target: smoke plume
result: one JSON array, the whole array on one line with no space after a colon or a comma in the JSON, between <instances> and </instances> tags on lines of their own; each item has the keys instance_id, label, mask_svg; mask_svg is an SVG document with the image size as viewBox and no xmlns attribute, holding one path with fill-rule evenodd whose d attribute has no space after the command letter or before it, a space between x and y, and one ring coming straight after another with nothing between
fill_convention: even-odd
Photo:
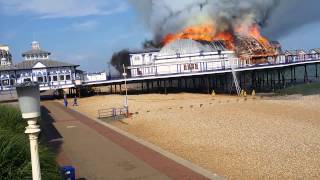
<instances>
[{"instance_id":1,"label":"smoke plume","mask_svg":"<svg viewBox=\"0 0 320 180\"><path fill-rule=\"evenodd\" d=\"M177 32L189 26L205 23L211 23L215 26L217 31L234 31L234 29L240 26L243 28L249 27L254 24L259 24L266 34L273 38L278 38L299 27L308 23L320 20L318 11L320 1L316 0L306 0L305 4L298 0L183 0L128 0L137 10L143 18L145 23L154 34L154 39L157 43L167 34L171 32Z\"/></svg>"}]
</instances>

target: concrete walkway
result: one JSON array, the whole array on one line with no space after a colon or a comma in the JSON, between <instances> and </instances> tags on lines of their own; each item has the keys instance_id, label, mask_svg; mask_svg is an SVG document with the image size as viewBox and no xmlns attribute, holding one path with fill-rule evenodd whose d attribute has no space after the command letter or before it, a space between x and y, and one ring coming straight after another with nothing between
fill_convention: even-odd
<instances>
[{"instance_id":1,"label":"concrete walkway","mask_svg":"<svg viewBox=\"0 0 320 180\"><path fill-rule=\"evenodd\" d=\"M209 179L204 176L188 168L129 138L111 129L96 122L81 114L70 109L65 108L60 104L56 102L50 102L48 101L43 103L42 113L44 121L42 121L43 129L43 133L48 140L58 151L58 161L61 166L66 165L72 165L76 167L77 178L82 179L95 180L110 179L114 180L119 179L159 179L163 180L168 179Z\"/></svg>"}]
</instances>

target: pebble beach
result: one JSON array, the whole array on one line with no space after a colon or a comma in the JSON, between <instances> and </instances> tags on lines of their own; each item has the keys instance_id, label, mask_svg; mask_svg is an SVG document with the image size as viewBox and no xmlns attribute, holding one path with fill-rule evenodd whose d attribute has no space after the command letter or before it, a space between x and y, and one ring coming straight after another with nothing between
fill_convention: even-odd
<instances>
[{"instance_id":1,"label":"pebble beach","mask_svg":"<svg viewBox=\"0 0 320 180\"><path fill-rule=\"evenodd\" d=\"M270 97L250 96L244 98L233 96L180 93L167 95L155 94L129 95L129 110L133 115L129 118L120 120L108 121L107 122L140 138L145 140L219 175L231 179L320 179L320 95L306 96L295 95L289 96ZM98 109L115 108L123 107L124 97L119 95L107 95L78 99L80 106L72 108L93 118L98 118Z\"/></svg>"}]
</instances>

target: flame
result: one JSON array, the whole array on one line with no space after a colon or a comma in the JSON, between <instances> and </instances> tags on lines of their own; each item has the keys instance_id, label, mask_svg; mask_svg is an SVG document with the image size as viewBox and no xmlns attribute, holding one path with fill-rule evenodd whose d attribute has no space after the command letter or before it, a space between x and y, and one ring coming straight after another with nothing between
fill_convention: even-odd
<instances>
[{"instance_id":1,"label":"flame","mask_svg":"<svg viewBox=\"0 0 320 180\"><path fill-rule=\"evenodd\" d=\"M180 32L175 34L171 33L170 33L163 39L162 44L165 45L173 41L180 39L186 39L199 40L208 41L223 40L225 43L226 47L230 50L234 50L236 46L234 42L236 37L235 38L236 34L239 34L256 39L264 48L268 50L273 49L270 47L272 47L267 38L263 37L260 32L260 28L259 26L255 24L251 26L248 28L244 28L244 26L240 26L234 30L235 34L227 31L223 32L218 32L213 24L207 23L209 24L204 24L195 26L191 26L184 29Z\"/></svg>"},{"instance_id":2,"label":"flame","mask_svg":"<svg viewBox=\"0 0 320 180\"><path fill-rule=\"evenodd\" d=\"M211 24L204 24L202 25L188 27L184 29L180 32L176 34L170 33L163 39L162 44L165 45L173 41L180 39L187 39L198 40L207 41L222 40L226 42L226 46L230 48L231 49L233 49L233 44L228 42L233 42L234 36L230 33L225 32L219 33L217 33L215 27Z\"/></svg>"},{"instance_id":3,"label":"flame","mask_svg":"<svg viewBox=\"0 0 320 180\"><path fill-rule=\"evenodd\" d=\"M254 38L259 42L266 48L270 48L271 46L269 40L261 35L260 31L260 27L257 25L252 25L249 29L249 35Z\"/></svg>"}]
</instances>

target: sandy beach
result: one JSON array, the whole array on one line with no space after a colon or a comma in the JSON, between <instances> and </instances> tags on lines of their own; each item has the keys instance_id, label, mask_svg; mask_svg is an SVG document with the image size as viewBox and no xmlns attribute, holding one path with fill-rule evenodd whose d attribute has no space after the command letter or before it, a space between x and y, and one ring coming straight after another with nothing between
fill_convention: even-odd
<instances>
[{"instance_id":1,"label":"sandy beach","mask_svg":"<svg viewBox=\"0 0 320 180\"><path fill-rule=\"evenodd\" d=\"M131 118L108 122L111 124L192 162L221 176L231 179L320 179L320 95L306 96L298 95L268 98L252 97L243 98L232 96L214 96L202 94L192 94L182 93L165 95L156 94L134 95L129 95L129 111L134 114ZM124 97L119 95L105 95L78 99L80 106L73 108L93 118L98 118L98 109L117 107L123 107Z\"/></svg>"}]
</instances>

